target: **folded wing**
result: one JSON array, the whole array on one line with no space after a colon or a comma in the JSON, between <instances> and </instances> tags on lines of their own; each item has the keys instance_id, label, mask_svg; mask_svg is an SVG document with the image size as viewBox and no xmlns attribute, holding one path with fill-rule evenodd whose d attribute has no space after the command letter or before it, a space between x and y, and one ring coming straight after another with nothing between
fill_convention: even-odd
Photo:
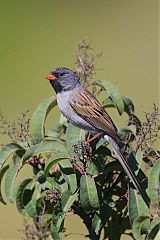
<instances>
[{"instance_id":1,"label":"folded wing","mask_svg":"<svg viewBox=\"0 0 160 240\"><path fill-rule=\"evenodd\" d=\"M90 92L86 91L82 91L82 92L75 93L75 95L70 102L70 104L76 113L80 116L95 128L96 128L98 132L103 132L111 137L116 140L120 138L118 137L117 133L117 129L111 118L105 110L97 100Z\"/></svg>"}]
</instances>

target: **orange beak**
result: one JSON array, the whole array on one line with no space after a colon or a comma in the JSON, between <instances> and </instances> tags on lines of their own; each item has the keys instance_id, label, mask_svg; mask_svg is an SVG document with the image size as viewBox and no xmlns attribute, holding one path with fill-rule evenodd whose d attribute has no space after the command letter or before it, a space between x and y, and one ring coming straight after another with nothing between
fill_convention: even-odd
<instances>
[{"instance_id":1,"label":"orange beak","mask_svg":"<svg viewBox=\"0 0 160 240\"><path fill-rule=\"evenodd\" d=\"M58 79L52 74L48 74L45 78L46 80L50 80L50 81Z\"/></svg>"}]
</instances>

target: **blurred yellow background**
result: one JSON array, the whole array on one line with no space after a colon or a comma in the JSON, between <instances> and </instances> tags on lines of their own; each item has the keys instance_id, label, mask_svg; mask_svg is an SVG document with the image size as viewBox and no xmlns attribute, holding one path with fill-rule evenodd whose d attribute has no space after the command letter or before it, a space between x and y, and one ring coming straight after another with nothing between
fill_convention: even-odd
<instances>
[{"instance_id":1,"label":"blurred yellow background","mask_svg":"<svg viewBox=\"0 0 160 240\"><path fill-rule=\"evenodd\" d=\"M105 79L111 81L116 84L122 95L127 95L134 101L138 115L143 119L143 111L150 111L153 102L159 105L158 52L158 5L159 1L153 0L83 0L79 1L71 0L26 0L0 0L0 7L0 101L0 107L7 118L11 120L16 119L17 115L27 109L34 110L38 103L53 94L53 92L48 82L44 80L45 75L54 67L60 66L75 67L76 46L84 36L93 41L93 45L97 52L102 52L103 54L96 67L100 69L95 76L96 79ZM1 203L0 208L0 239L19 239L24 235L19 230L23 228L22 223L23 219L17 212L16 208L10 204L3 207ZM68 229L67 233L84 233L84 227L76 217L68 217L66 226ZM65 239L82 239L81 235L70 235ZM57 116L59 116L59 111L57 110Z\"/></svg>"}]
</instances>

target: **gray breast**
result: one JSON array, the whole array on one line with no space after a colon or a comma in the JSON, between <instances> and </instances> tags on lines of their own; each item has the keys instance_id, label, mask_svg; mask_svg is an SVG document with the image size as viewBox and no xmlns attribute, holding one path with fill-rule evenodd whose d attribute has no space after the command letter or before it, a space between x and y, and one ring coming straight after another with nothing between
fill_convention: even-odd
<instances>
[{"instance_id":1,"label":"gray breast","mask_svg":"<svg viewBox=\"0 0 160 240\"><path fill-rule=\"evenodd\" d=\"M74 125L85 130L89 132L91 132L95 133L97 131L92 126L78 115L74 110L69 103L70 99L73 97L74 91L72 90L70 91L62 92L57 94L57 102L60 109L62 113L67 119L70 122Z\"/></svg>"}]
</instances>

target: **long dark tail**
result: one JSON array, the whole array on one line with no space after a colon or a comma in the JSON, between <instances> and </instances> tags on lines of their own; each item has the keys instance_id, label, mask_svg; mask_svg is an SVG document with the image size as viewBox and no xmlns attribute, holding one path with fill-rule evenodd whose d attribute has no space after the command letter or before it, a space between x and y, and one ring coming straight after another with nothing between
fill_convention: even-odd
<instances>
[{"instance_id":1,"label":"long dark tail","mask_svg":"<svg viewBox=\"0 0 160 240\"><path fill-rule=\"evenodd\" d=\"M139 182L137 178L130 168L126 160L117 144L114 139L113 139L107 135L105 135L104 138L106 141L110 143L112 147L114 152L123 168L130 179L130 180L141 195L143 199L149 208L149 199L145 191L143 191Z\"/></svg>"}]
</instances>

